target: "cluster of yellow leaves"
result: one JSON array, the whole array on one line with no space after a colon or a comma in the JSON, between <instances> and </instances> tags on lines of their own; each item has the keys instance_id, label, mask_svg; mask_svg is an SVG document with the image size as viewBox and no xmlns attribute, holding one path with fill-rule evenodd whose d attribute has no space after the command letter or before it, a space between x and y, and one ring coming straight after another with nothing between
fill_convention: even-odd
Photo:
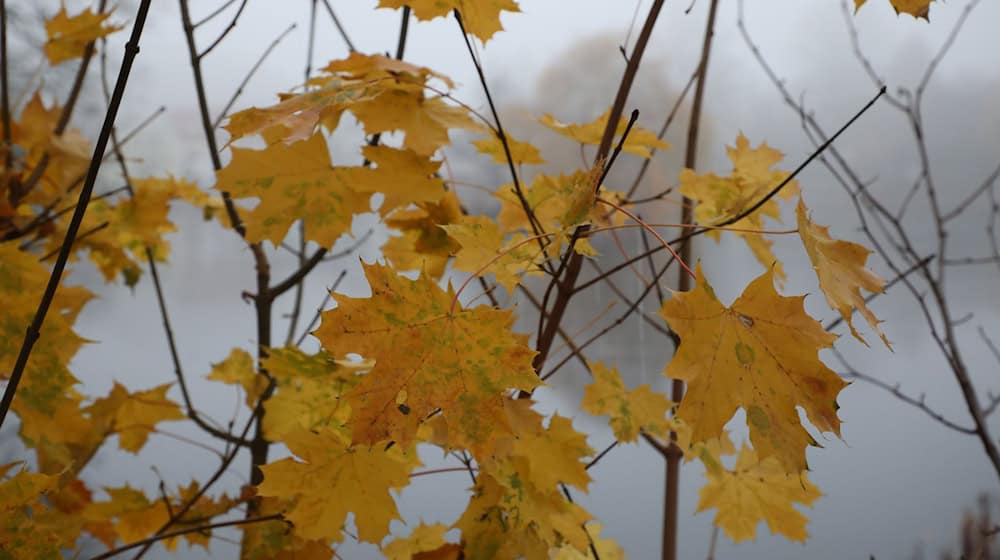
<instances>
[{"instance_id":1,"label":"cluster of yellow leaves","mask_svg":"<svg viewBox=\"0 0 1000 560\"><path fill-rule=\"evenodd\" d=\"M929 21L930 4L935 0L888 0L897 13L905 13L917 18L922 18ZM868 0L854 0L856 10L860 9Z\"/></svg>"},{"instance_id":2,"label":"cluster of yellow leaves","mask_svg":"<svg viewBox=\"0 0 1000 560\"><path fill-rule=\"evenodd\" d=\"M609 109L593 121L581 125L561 122L551 115L547 114L539 121L545 126L562 135L585 145L599 145L601 141L609 120L611 110ZM635 124L628 135L622 147L623 152L646 158L651 158L653 149L669 150L670 144L658 138L656 134ZM627 121L622 115L616 127L613 146L617 144L627 127Z\"/></svg>"}]
</instances>

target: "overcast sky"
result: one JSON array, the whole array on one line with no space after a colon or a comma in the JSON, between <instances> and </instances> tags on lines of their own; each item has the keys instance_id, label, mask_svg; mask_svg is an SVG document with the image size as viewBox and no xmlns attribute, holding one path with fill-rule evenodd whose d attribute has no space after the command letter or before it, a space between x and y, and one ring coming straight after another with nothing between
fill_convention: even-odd
<instances>
[{"instance_id":1,"label":"overcast sky","mask_svg":"<svg viewBox=\"0 0 1000 560\"><path fill-rule=\"evenodd\" d=\"M756 542L737 546L721 536L716 558L907 558L922 545L930 558L955 542L961 513L985 490L997 498L997 478L976 439L949 430L877 388L859 382L845 389L839 398L844 440L826 435L823 449L809 450L810 477L825 494L809 512L811 537L805 546L770 536L762 524ZM590 120L610 105L624 63L616 47L627 39L636 1L522 0L523 14L504 16L505 29L481 51L488 79L513 134L540 144L555 170L571 171L579 162L578 150L531 120L547 111L564 120ZM185 229L173 237L171 264L162 271L184 365L195 388L196 404L227 420L238 402L232 390L199 380L234 347L254 348L254 311L238 295L253 284L252 259L237 237L197 221L195 211L176 212ZM1000 2L981 2L927 92L925 119L936 179L946 195L958 197L977 185L1000 161L1000 67L996 63ZM749 0L746 7L749 28L772 66L829 130L835 130L877 91L853 56L839 1ZM177 3L155 2L118 123L126 130L163 104L167 113L129 146L137 175L173 172L210 187L214 182L200 129ZM700 171L728 172L724 148L741 130L754 145L763 140L787 154L783 168L794 168L812 150L795 114L785 106L737 33L735 0L721 0L706 94ZM95 285L100 295L80 316L79 333L98 342L82 350L73 366L88 395L105 393L115 379L140 389L173 380L150 283L145 278L136 290L101 286L89 266L78 266L74 279ZM236 106L273 104L275 94L301 83L305 62L309 2L250 0L236 30L204 63L212 109L219 110L266 45L291 23L299 26L271 55ZM971 424L952 375L931 345L911 297L896 289L872 304L896 353L875 345L867 350L848 336L837 343L859 368L914 395L927 394L927 403L964 426ZM622 445L595 467L591 494L578 497L634 559L659 554L664 466L659 456L646 446ZM967 2L934 3L930 23L894 14L886 0L870 0L855 18L864 49L891 89L914 85ZM696 65L709 1L698 0L686 16L687 2L668 2L656 27L629 105L641 109L640 124L656 129ZM897 202L916 176L916 152L904 119L885 103L878 104L836 144L879 197ZM139 458L105 451L83 473L95 485L133 484L154 491L153 463L168 480L204 479L216 466L212 454L164 438L155 440ZM1000 324L1000 288L996 268L964 268L949 286L958 317L970 310L977 315L959 330L981 391L1000 388L999 367L975 335L977 325L995 332ZM452 19L411 25L406 59L445 73L458 81L458 98L484 109L483 95ZM638 320L624 325L588 358L619 361L628 382L668 386L659 374L667 358L663 337ZM459 473L420 478L404 492L399 506L406 520L453 522L465 506L468 479ZM849 199L818 163L801 175L802 190L819 223L832 225L835 237L862 240ZM699 242L706 273L725 304L763 270L740 243L727 239L718 247L710 241ZM394 51L399 14L373 8L375 1L332 2L360 51ZM704 558L710 537L712 512L693 515L704 476L693 464L682 471L680 558ZM367 293L357 262L378 259L379 233L351 257L322 267L307 282L306 310L314 310L341 268L352 270L341 290L358 296ZM806 308L815 316L832 320L803 256L790 240L777 239L777 251L790 275L785 294L811 293ZM540 396L543 410L572 414L586 379L581 371L567 367ZM448 150L456 179L496 187L505 176L465 149ZM314 67L346 55L345 45L326 17L319 17ZM645 188L652 192L675 182L681 148L654 162ZM353 164L360 158L357 139L349 132L335 134L334 163ZM613 440L603 420L580 416L573 424L591 434L590 446L601 449ZM985 244L980 222L958 229L959 245L975 255ZM579 301L573 320L586 320L611 300L606 292ZM637 162L624 161L609 183L624 190ZM245 458L224 482L233 491L246 480ZM673 219L675 206L643 209L647 220ZM377 557L374 547L346 546L344 558ZM679 149L687 116L683 112L671 133ZM115 69L126 32L112 40ZM179 424L166 428L196 438L201 433ZM637 281L623 274L620 285L634 295ZM132 5L124 3L114 17L130 21ZM216 539L213 551L223 557L233 546ZM525 303L518 308L527 331L532 323ZM205 45L226 19L198 38ZM354 227L359 236L371 226L361 219ZM215 3L193 2L204 15ZM628 251L639 250L634 237L625 237ZM872 268L889 277L885 264L875 261ZM607 263L616 260L613 245L607 245ZM285 321L278 317L275 330L283 337ZM293 265L284 253L276 268ZM113 184L115 170L110 166L103 174ZM650 2L642 0L640 22ZM656 313L652 301L641 310ZM832 355L821 355L836 370Z\"/></svg>"}]
</instances>

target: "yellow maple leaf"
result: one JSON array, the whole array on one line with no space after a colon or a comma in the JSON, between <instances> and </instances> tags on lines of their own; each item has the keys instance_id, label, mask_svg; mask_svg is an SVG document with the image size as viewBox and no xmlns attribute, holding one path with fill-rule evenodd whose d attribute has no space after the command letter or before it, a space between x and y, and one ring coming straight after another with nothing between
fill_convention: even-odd
<instances>
[{"instance_id":1,"label":"yellow maple leaf","mask_svg":"<svg viewBox=\"0 0 1000 560\"><path fill-rule=\"evenodd\" d=\"M94 402L87 410L92 416L107 418L111 420L111 430L119 435L119 444L122 449L135 453L139 452L144 445L150 433L154 432L156 424L162 421L182 420L187 417L177 404L166 397L166 393L171 387L171 383L164 384L148 390L131 393L123 386L116 382L109 395Z\"/></svg>"},{"instance_id":2,"label":"yellow maple leaf","mask_svg":"<svg viewBox=\"0 0 1000 560\"><path fill-rule=\"evenodd\" d=\"M382 547L382 552L388 560L410 560L415 557L421 560L459 560L462 546L444 541L444 534L451 528L442 524L426 525L422 522L407 537L394 539Z\"/></svg>"},{"instance_id":3,"label":"yellow maple leaf","mask_svg":"<svg viewBox=\"0 0 1000 560\"><path fill-rule=\"evenodd\" d=\"M439 201L417 203L416 208L404 208L393 211L385 220L386 225L402 232L402 236L390 237L382 249L383 255L399 270L417 270L435 279L441 279L450 256L460 249L461 245L440 226L458 223L463 216L460 203L454 191L448 191Z\"/></svg>"},{"instance_id":4,"label":"yellow maple leaf","mask_svg":"<svg viewBox=\"0 0 1000 560\"><path fill-rule=\"evenodd\" d=\"M697 202L694 212L695 218L700 224L713 225L738 215L754 205L788 176L787 172L770 169L784 157L781 153L763 143L756 148L751 148L745 136L741 132L737 138L735 147L727 147L728 156L733 163L733 169L728 177L719 177L713 173L697 174L691 169L683 169L679 177L680 185L679 190L685 196ZM783 282L785 275L783 268L771 250L772 242L759 233L734 231L733 234L743 238L759 262L766 268L774 267L776 276ZM730 225L733 228L762 230L764 226L763 221L764 216L780 221L780 207L776 199L772 198L751 214ZM778 193L778 197L787 199L798 193L797 181L792 181ZM719 230L710 230L705 234L718 241L723 233Z\"/></svg>"},{"instance_id":5,"label":"yellow maple leaf","mask_svg":"<svg viewBox=\"0 0 1000 560\"><path fill-rule=\"evenodd\" d=\"M871 251L859 244L830 238L827 227L818 225L809 220L808 210L800 198L797 208L797 220L799 234L818 278L820 288L823 292L830 307L838 311L847 324L853 336L867 346L867 343L856 330L851 322L854 309L860 312L872 329L878 334L885 345L891 350L891 346L886 337L878 327L879 321L867 306L860 292L862 288L871 293L882 293L885 281L864 266Z\"/></svg>"},{"instance_id":6,"label":"yellow maple leaf","mask_svg":"<svg viewBox=\"0 0 1000 560\"><path fill-rule=\"evenodd\" d=\"M400 8L404 6L410 6L418 20L426 21L440 17L449 17L454 9L460 12L466 31L478 38L485 44L496 32L503 30L500 20L501 11L520 12L517 2L513 0L380 0L378 8Z\"/></svg>"},{"instance_id":7,"label":"yellow maple leaf","mask_svg":"<svg viewBox=\"0 0 1000 560\"><path fill-rule=\"evenodd\" d=\"M550 114L545 114L540 120L541 124L562 135L586 145L600 145L610 114L610 108L593 121L582 125L561 122ZM621 151L645 158L652 157L651 147L663 150L669 149L670 144L657 138L655 133L634 124L623 146ZM617 145L617 141L624 132L627 126L627 120L623 115L619 120L615 133L613 145Z\"/></svg>"},{"instance_id":8,"label":"yellow maple leaf","mask_svg":"<svg viewBox=\"0 0 1000 560\"><path fill-rule=\"evenodd\" d=\"M370 298L353 298L334 294L338 307L323 313L321 326L313 333L333 356L354 353L375 361L375 365L346 396L353 413L350 421L354 443L374 444L390 438L403 446L412 441L421 422L436 411L480 442L507 425L501 414L503 394L510 389L531 390L540 383L530 363L535 353L526 346L526 336L513 334L510 330L514 320L511 312L484 307L452 310L453 290L445 291L425 276L410 280L397 274L393 269L377 264L363 267L373 294Z\"/></svg>"},{"instance_id":9,"label":"yellow maple leaf","mask_svg":"<svg viewBox=\"0 0 1000 560\"><path fill-rule=\"evenodd\" d=\"M278 519L264 522L240 525L243 535L241 542L245 543L244 551L241 555L241 560L329 560L334 557L328 539L311 540L300 537L294 526L290 526L285 520ZM263 516L284 513L296 499L281 499L263 496L259 501L259 514Z\"/></svg>"},{"instance_id":10,"label":"yellow maple leaf","mask_svg":"<svg viewBox=\"0 0 1000 560\"><path fill-rule=\"evenodd\" d=\"M759 460L756 452L745 445L741 450L734 469L710 468L706 470L707 483L700 491L698 512L717 507L714 524L723 529L726 535L738 542L755 538L757 525L764 520L773 534L780 534L793 541L804 542L808 536L805 527L808 519L794 507L796 503L809 506L823 494L809 481L804 472L787 474L780 461L773 457Z\"/></svg>"},{"instance_id":11,"label":"yellow maple leaf","mask_svg":"<svg viewBox=\"0 0 1000 560\"><path fill-rule=\"evenodd\" d=\"M680 347L664 372L667 377L688 381L688 390L678 409L677 416L692 427L692 442L697 443L721 436L724 426L740 406L745 410L751 441L762 458L776 456L788 473L806 470L806 446L817 444L801 424L797 407L804 409L810 422L821 431L839 434L836 397L846 383L818 359L818 350L831 346L836 336L826 332L819 323L805 314L803 306L804 296L784 297L775 292L773 272L767 271L752 282L729 308L722 306L698 265L695 287L690 291L676 294L663 304L660 314L681 339Z\"/></svg>"},{"instance_id":12,"label":"yellow maple leaf","mask_svg":"<svg viewBox=\"0 0 1000 560\"><path fill-rule=\"evenodd\" d=\"M92 521L112 521L115 535L122 541L128 543L147 537L162 527L170 516L166 503L162 499L151 500L140 490L126 486L103 489L109 496L109 501L91 503L81 515L86 519Z\"/></svg>"},{"instance_id":13,"label":"yellow maple leaf","mask_svg":"<svg viewBox=\"0 0 1000 560\"><path fill-rule=\"evenodd\" d=\"M538 243L533 241L525 243L522 235L514 235L505 241L503 233L499 229L496 222L485 216L463 216L458 223L440 227L462 247L455 253L454 269L472 273L486 274L493 273L497 283L511 293L521 281L520 276L527 272L539 272L536 260L540 257Z\"/></svg>"},{"instance_id":14,"label":"yellow maple leaf","mask_svg":"<svg viewBox=\"0 0 1000 560\"><path fill-rule=\"evenodd\" d=\"M479 474L469 504L455 526L461 530L466 558L524 558L533 559L548 558L552 548L570 546L582 552L589 548L588 534L584 527L591 517L582 507L567 500L557 489L539 489L531 480L521 480L516 471L508 469L504 472Z\"/></svg>"},{"instance_id":15,"label":"yellow maple leaf","mask_svg":"<svg viewBox=\"0 0 1000 560\"><path fill-rule=\"evenodd\" d=\"M48 39L44 46L46 55L51 64L58 64L62 62L83 56L87 45L96 40L123 28L122 26L106 24L106 20L110 17L111 13L101 13L95 14L89 7L73 17L69 16L64 5L58 13L46 21L45 26Z\"/></svg>"},{"instance_id":16,"label":"yellow maple leaf","mask_svg":"<svg viewBox=\"0 0 1000 560\"><path fill-rule=\"evenodd\" d=\"M284 434L297 429L316 429L322 426L343 425L349 418L350 408L343 397L358 381L357 372L371 370L373 363L335 360L325 351L310 355L292 346L269 349L268 356L262 360L262 364L276 383L275 393L265 403L265 414L263 422L264 434L271 439L280 439Z\"/></svg>"},{"instance_id":17,"label":"yellow maple leaf","mask_svg":"<svg viewBox=\"0 0 1000 560\"><path fill-rule=\"evenodd\" d=\"M267 380L255 370L253 357L246 351L235 347L223 361L213 364L207 379L233 385L238 385L242 387L245 393L245 401L248 407L252 408L256 406L258 399L263 393L267 386Z\"/></svg>"},{"instance_id":18,"label":"yellow maple leaf","mask_svg":"<svg viewBox=\"0 0 1000 560\"><path fill-rule=\"evenodd\" d=\"M598 537L602 530L602 525L595 522L591 522L586 525L585 529L590 534L593 545L597 553L596 557L589 547L586 551L581 551L571 545L568 544L558 548L550 557L551 560L623 560L625 556L624 550L613 540Z\"/></svg>"},{"instance_id":19,"label":"yellow maple leaf","mask_svg":"<svg viewBox=\"0 0 1000 560\"><path fill-rule=\"evenodd\" d=\"M582 403L583 410L596 415L607 415L611 417L609 423L617 439L623 442L632 442L637 440L640 431L645 431L663 438L668 437L672 424L665 415L674 404L663 395L652 391L648 384L632 390L627 389L617 370L600 363L589 363L595 381L586 387Z\"/></svg>"},{"instance_id":20,"label":"yellow maple leaf","mask_svg":"<svg viewBox=\"0 0 1000 560\"><path fill-rule=\"evenodd\" d=\"M359 191L331 166L326 140L321 134L315 134L309 139L287 146L281 143L273 144L263 151L234 148L232 162L217 173L216 190L230 193L235 198L257 197L261 200L255 209L243 213L249 241L256 242L267 239L277 246L284 238L290 226L298 219L306 220L308 239L330 248L342 234L349 232L354 215L370 210L371 193Z\"/></svg>"},{"instance_id":21,"label":"yellow maple leaf","mask_svg":"<svg viewBox=\"0 0 1000 560\"><path fill-rule=\"evenodd\" d=\"M929 16L930 4L935 0L889 0L892 7L896 10L897 14L901 13L905 13L917 18L922 18L929 21ZM866 0L854 0L856 11L868 1Z\"/></svg>"},{"instance_id":22,"label":"yellow maple leaf","mask_svg":"<svg viewBox=\"0 0 1000 560\"><path fill-rule=\"evenodd\" d=\"M517 140L509 134L506 134L507 144L510 150L511 158L515 165L534 164L541 164L545 163L538 148L527 142ZM488 137L471 142L479 152L490 156L495 163L506 165L508 162L506 152L501 141L494 133Z\"/></svg>"},{"instance_id":23,"label":"yellow maple leaf","mask_svg":"<svg viewBox=\"0 0 1000 560\"><path fill-rule=\"evenodd\" d=\"M336 429L323 428L315 432L301 429L284 434L283 441L300 461L288 458L261 467L265 480L256 488L261 496L298 498L285 517L295 525L297 534L308 539L328 539L339 541L348 512L353 512L359 539L378 544L389 532L389 523L398 517L398 511L390 490L399 490L409 484L409 474L419 463L413 452L402 452L402 445L393 447L361 445L351 447L347 438Z\"/></svg>"}]
</instances>

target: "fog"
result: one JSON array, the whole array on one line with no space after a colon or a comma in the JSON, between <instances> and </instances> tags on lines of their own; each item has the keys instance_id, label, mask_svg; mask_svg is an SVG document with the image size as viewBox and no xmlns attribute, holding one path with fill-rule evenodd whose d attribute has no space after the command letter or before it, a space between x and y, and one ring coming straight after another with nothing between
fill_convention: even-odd
<instances>
[{"instance_id":1,"label":"fog","mask_svg":"<svg viewBox=\"0 0 1000 560\"><path fill-rule=\"evenodd\" d=\"M956 546L960 517L982 491L998 498L997 478L977 439L949 429L881 389L858 380L839 396L842 437L818 436L824 448L809 449L810 478L825 495L808 511L810 539L803 545L772 536L762 523L756 542L737 545L720 535L715 558L909 558L922 549L928 559ZM610 105L625 63L617 48L627 40L636 2L522 0L523 13L504 16L505 30L479 51L505 125L515 137L535 143L550 163L527 172L571 171L580 165L580 150L535 121L545 112L565 121L590 121ZM198 211L177 207L170 264L160 269L182 359L198 408L226 424L242 401L232 388L204 382L204 375L234 347L255 348L254 310L239 295L254 288L253 261L238 237L200 219ZM924 121L934 176L945 199L956 201L977 187L1000 163L1000 38L995 31L1000 3L989 1L979 4L924 94ZM840 2L747 1L747 27L771 66L831 133L878 91L853 53ZM175 173L208 189L215 183L198 120L193 84L176 2L155 2L119 119L126 131L163 104L168 111L128 146L135 176ZM725 149L741 130L754 145L763 141L785 153L784 169L794 168L813 151L797 114L786 106L738 34L736 1L722 0L709 69L697 170L728 173ZM151 283L146 276L135 289L103 285L90 264L79 263L69 281L91 285L101 297L86 306L76 330L93 341L74 359L73 370L88 395L105 394L115 379L139 389L174 380ZM212 111L219 111L267 44L291 23L298 28L272 52L235 106L267 105L303 80L309 3L251 0L232 34L204 62ZM953 375L934 346L915 302L903 289L892 289L871 304L896 352L842 336L836 344L855 367L915 397L925 393L927 405L961 425L972 425ZM590 472L595 480L588 495L574 495L634 559L659 555L665 466L657 452L642 444L619 446ZM870 0L855 18L864 52L892 91L915 86L967 3L935 2L929 23L895 15L885 0ZM640 109L640 124L656 131L697 65L708 1L697 0L687 14L688 2L669 2L660 18L627 107ZM840 151L880 200L895 208L919 174L915 144L902 114L881 101L836 142ZM158 481L151 464L172 483L206 478L216 467L216 458L202 449L155 435L139 457L105 448L82 473L91 486L131 484L155 493ZM1000 388L999 365L975 332L978 326L993 334L1000 325L1000 286L995 265L958 268L946 287L958 317L972 311L974 318L956 327L980 394ZM411 23L405 59L444 72L460 84L455 96L484 111L486 102L453 20ZM630 385L648 383L666 392L668 381L659 374L669 357L670 343L641 319L628 320L587 352L588 360L615 360ZM400 512L412 528L419 521L453 523L464 508L469 480L462 472L417 478L399 497ZM370 217L358 218L354 235L374 234L351 255L320 267L306 282L304 318L310 318L341 269L350 271L339 291L356 296L368 294L359 263L376 261L386 232ZM799 183L818 223L830 225L833 236L865 243L850 198L818 161L803 172ZM722 302L729 304L762 269L741 241L725 234L721 244L699 238L695 249ZM576 411L587 375L573 362L538 393L539 409L575 416L574 426L590 434L590 445L600 451L614 439L604 421ZM361 52L394 51L399 14L358 0L332 4ZM713 512L695 513L703 472L694 462L682 470L679 558L705 558L709 545ZM837 316L824 303L806 257L794 240L777 237L775 250L789 275L783 294L806 294L807 311L825 323ZM496 188L507 180L506 171L460 145L471 137L457 132L445 153L455 180ZM684 103L667 137L675 148L655 157L640 192L653 193L677 182L689 111ZM985 253L988 206L975 206L956 224L951 240L955 257ZM347 54L344 42L324 14L319 15L313 68ZM577 300L566 324L582 326L617 298L603 285ZM350 125L333 136L334 163L353 164L360 160L358 129ZM926 209L919 207L907 218L921 255L935 251ZM626 191L640 162L624 156L607 183ZM240 456L219 487L234 493L248 478L248 458ZM677 206L665 203L641 209L648 221L676 221ZM378 558L376 547L346 542L339 552L342 558ZM275 313L276 340L283 340L292 298L285 296ZM460 191L476 211L496 212L496 205L486 196ZM194 425L165 424L167 431L210 444ZM611 241L598 243L601 267L621 261ZM631 298L641 293L639 282L626 272L614 279ZM521 332L533 332L534 316L523 300L517 307ZM211 557L235 556L235 545L215 538ZM277 251L274 270L291 271L296 263L288 252ZM126 33L112 36L110 59L116 68ZM643 250L638 236L623 233L622 243L631 254ZM75 123L92 133L99 118L94 109ZM223 16L198 39L205 44L229 21ZM869 265L885 278L893 277L886 265L873 256ZM737 439L745 436L742 412L730 424ZM114 165L101 171L106 185L119 182ZM659 306L651 297L638 310L654 317ZM133 7L124 3L115 11L118 20L129 20ZM830 352L820 355L833 370L843 371ZM86 94L100 100L95 73ZM429 467L441 460L437 452L423 454ZM610 321L625 308L620 302L602 321ZM675 285L676 270L663 279L664 288ZM785 224L794 223L793 208L787 205ZM197 1L199 14L215 7ZM640 23L649 1L639 2ZM343 238L334 253L354 243ZM394 534L410 530L394 522ZM200 548L183 555L205 557ZM1000 418L989 420L996 435Z\"/></svg>"}]
</instances>

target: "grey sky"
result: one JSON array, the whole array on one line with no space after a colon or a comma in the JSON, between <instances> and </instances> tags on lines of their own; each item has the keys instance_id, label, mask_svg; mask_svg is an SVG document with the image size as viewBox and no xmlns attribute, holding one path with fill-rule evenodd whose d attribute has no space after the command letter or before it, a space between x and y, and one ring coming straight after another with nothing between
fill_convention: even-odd
<instances>
[{"instance_id":1,"label":"grey sky","mask_svg":"<svg viewBox=\"0 0 1000 560\"><path fill-rule=\"evenodd\" d=\"M997 479L976 439L950 431L879 389L858 382L840 396L843 442L827 434L823 449L809 450L810 477L826 495L809 511L811 539L803 546L770 536L762 524L756 542L737 546L720 536L717 558L906 558L923 543L929 556L954 543L960 514L984 490L997 497ZM541 144L554 169L572 170L579 163L578 151L529 119L547 111L564 120L593 118L610 104L623 64L616 46L625 39L636 1L522 0L523 14L504 16L506 30L481 50L488 78L513 134ZM239 400L230 389L199 381L233 346L254 347L253 309L238 296L253 283L252 260L241 241L179 208L183 232L173 236L171 264L162 271L184 365L195 388L195 403L218 419L228 419ZM982 1L928 90L925 117L937 181L957 197L975 187L1000 161L1000 67L996 63L1000 2ZM832 132L877 90L852 55L839 1L747 0L748 26L771 64ZM199 124L176 2L156 2L119 121L126 130L163 104L169 112L129 147L137 175L171 172L197 180L206 189L214 183ZM795 114L785 107L736 32L736 0L722 0L709 76L699 170L728 171L724 148L742 130L754 145L764 140L787 155L783 168L791 169L812 151ZM73 367L88 394L104 393L115 379L139 389L173 380L150 283L146 278L132 294L126 288L102 287L88 266L78 266L74 279L95 285L102 298L88 305L79 323L82 336L100 341L81 351ZM271 55L236 107L273 104L275 94L302 82L309 2L251 0L235 32L205 62L209 98L217 111L266 45L292 22L300 27ZM846 335L837 343L857 367L916 395L926 392L928 404L965 426L970 422L952 376L927 341L927 332L910 296L896 289L872 305L897 351L864 347ZM652 449L636 445L617 448L594 469L591 495L578 497L634 559L658 555L664 464ZM885 0L871 0L855 18L866 53L891 88L914 85L966 2L934 3L931 23L895 16ZM655 130L694 68L700 48L708 0L698 0L689 16L683 13L689 2L669 2L659 21L631 102L642 111L641 124ZM914 180L916 151L902 117L882 102L837 143L864 179L875 179L874 193L895 204ZM177 483L207 476L216 466L212 454L160 437L138 457L105 450L83 474L95 485L133 484L154 492L157 480L149 464ZM960 328L980 389L997 389L999 368L974 333L978 324L993 332L1000 324L1000 288L994 267L963 268L949 286L960 312L975 311L975 319ZM460 84L456 95L479 109L486 105L453 20L411 25L406 59L448 74ZM588 355L593 360L616 360L631 384L649 382L665 390L660 372L667 358L663 337L639 321L629 321ZM464 507L468 477L455 473L419 479L403 493L399 506L406 520L453 522ZM741 243L726 237L720 247L705 239L698 244L707 274L724 302L730 302L761 269ZM835 237L862 240L848 199L822 166L815 163L800 180L817 222L832 225ZM395 48L398 12L372 9L374 1L332 2L361 52L383 52ZM710 540L712 511L693 516L703 475L693 464L682 475L680 558L703 558ZM790 276L784 294L811 293L806 308L818 318L832 319L800 248L779 237L776 250ZM352 270L341 290L356 295L367 293L354 256L318 269L307 284L305 309L314 310L342 265ZM554 378L554 387L540 392L541 408L569 415L578 405L586 375L573 366ZM448 149L456 178L493 187L505 180L502 170L486 167L486 158ZM326 17L320 17L314 67L347 54L343 43ZM651 192L676 181L680 148L655 161L646 189ZM591 446L600 450L612 440L603 420L581 416L573 424L591 434ZM334 161L347 164L359 158L357 136L336 132ZM980 215L969 228L959 227L960 244L976 255L985 247ZM580 302L571 320L584 322L612 298L605 289ZM637 162L623 161L610 183L625 189ZM642 209L647 220L674 220L675 206ZM225 480L230 491L246 480L245 457ZM368 263L378 257L379 233L356 254ZM373 547L346 545L344 558L376 557ZM687 120L683 111L671 131L677 147ZM178 424L165 429L200 439L195 428ZM618 260L613 244L601 244L605 264ZM534 324L526 303L518 307L526 332ZM618 281L631 294L638 292L635 279L623 274ZM216 540L213 551L224 558L234 547ZM288 270L294 263L281 252L275 268ZM114 36L115 68L125 35ZM625 235L627 250L638 251L637 238ZM122 5L115 17L128 19L130 6ZM274 325L281 340L286 322L277 318ZM103 175L114 184L116 171L110 166ZM358 222L354 232L362 235L370 226ZM889 277L882 262L871 266ZM656 313L651 300L642 310Z\"/></svg>"}]
</instances>

